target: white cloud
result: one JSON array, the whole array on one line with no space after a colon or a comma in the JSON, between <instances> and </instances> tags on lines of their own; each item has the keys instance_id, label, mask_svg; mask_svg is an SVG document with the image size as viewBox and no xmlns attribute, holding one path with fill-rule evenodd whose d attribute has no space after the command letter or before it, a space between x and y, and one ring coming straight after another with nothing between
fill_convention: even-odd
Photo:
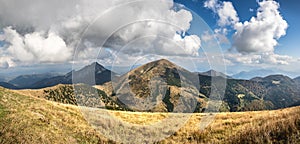
<instances>
[{"instance_id":1,"label":"white cloud","mask_svg":"<svg viewBox=\"0 0 300 144\"><path fill-rule=\"evenodd\" d=\"M229 26L238 22L239 20L239 19L238 15L231 2L225 2L227 1L221 2L217 0L208 0L204 3L204 7L211 9L214 12L218 14L218 25L222 27L227 26Z\"/></svg>"},{"instance_id":2,"label":"white cloud","mask_svg":"<svg viewBox=\"0 0 300 144\"><path fill-rule=\"evenodd\" d=\"M208 0L204 2L204 7L208 8L214 11L215 12L217 12L216 8L219 6L218 1L219 0Z\"/></svg>"},{"instance_id":3,"label":"white cloud","mask_svg":"<svg viewBox=\"0 0 300 144\"><path fill-rule=\"evenodd\" d=\"M222 27L214 30L214 35L218 40L220 43L224 44L228 44L230 43L227 37L228 32L227 28L224 27L228 26L232 26L238 22L239 22L239 18L237 13L231 2L227 2L225 1L221 2L218 0L207 0L206 2L205 0L204 7L205 7L212 10L212 11L218 15L218 20L217 22L219 27Z\"/></svg>"},{"instance_id":4,"label":"white cloud","mask_svg":"<svg viewBox=\"0 0 300 144\"><path fill-rule=\"evenodd\" d=\"M214 38L214 34L209 33L211 32L206 31L201 35L201 39L205 42L208 42L213 40Z\"/></svg>"},{"instance_id":5,"label":"white cloud","mask_svg":"<svg viewBox=\"0 0 300 144\"><path fill-rule=\"evenodd\" d=\"M164 50L161 50L167 53L165 54L172 54L173 52L173 55L179 55L194 56L198 56L198 51L201 46L201 41L199 37L195 35L185 36L183 39L180 35L176 34L173 38L172 42L162 42L163 44L162 49Z\"/></svg>"},{"instance_id":6,"label":"white cloud","mask_svg":"<svg viewBox=\"0 0 300 144\"><path fill-rule=\"evenodd\" d=\"M5 41L11 44L7 47L7 52L16 59L21 61L30 62L63 62L67 60L69 60L72 55L72 49L68 48L65 43L64 40L54 33L52 32L48 32L48 34L47 34L43 32L37 32L29 33L24 36L21 36L17 31L12 29L11 27L8 27L4 29Z\"/></svg>"},{"instance_id":7,"label":"white cloud","mask_svg":"<svg viewBox=\"0 0 300 144\"><path fill-rule=\"evenodd\" d=\"M235 32L233 36L233 50L224 54L227 61L231 62L231 64L237 64L260 65L264 64L275 65L288 65L295 61L295 58L285 55L281 55L273 53L275 48L278 44L278 39L285 35L288 25L281 15L279 11L279 4L275 1L269 0L265 0L258 2L259 6L256 16L251 18L250 21L240 22L237 14L231 2L221 2L217 0L209 0L205 2L204 7L208 8L218 15L218 24L220 28L215 30L215 36L220 40L222 37L227 35L227 26L231 26ZM204 39L206 39L209 37L205 36ZM254 11L252 8L250 11Z\"/></svg>"},{"instance_id":8,"label":"white cloud","mask_svg":"<svg viewBox=\"0 0 300 144\"><path fill-rule=\"evenodd\" d=\"M228 31L226 28L221 28L219 29L215 29L214 32L216 37L220 43L225 44L229 44L230 42L227 37Z\"/></svg>"},{"instance_id":9,"label":"white cloud","mask_svg":"<svg viewBox=\"0 0 300 144\"><path fill-rule=\"evenodd\" d=\"M27 62L31 61L38 62L59 62L66 61L71 59L78 41L81 38L93 43L93 47L87 47L82 43L79 48L78 58L86 58L88 54L94 54L92 48L99 48L104 41L110 36L109 40L103 46L117 52L123 46L141 37L152 35L154 37L146 39L142 42L136 44L135 47L127 48L128 53L135 55L142 51L165 55L170 55L183 54L187 56L195 56L201 45L200 37L194 36L189 36L179 37L178 33L185 33L190 27L190 23L192 20L192 16L190 12L179 7L175 11L173 1L169 0L147 0L143 1L127 0L110 0L100 1L94 0L90 1L80 0L68 0L64 1L56 0L51 1L41 0L20 1L14 0L8 1L0 0L0 19L1 23L0 28L5 30L5 41L9 43L6 47L7 51L2 51L2 53L9 54L14 57L14 60ZM168 41L176 42L180 48L171 48L172 45L164 44ZM80 37L84 29L93 21L88 30L84 33L84 37ZM184 47L184 52L180 49ZM163 49L160 52L159 48Z\"/></svg>"},{"instance_id":10,"label":"white cloud","mask_svg":"<svg viewBox=\"0 0 300 144\"><path fill-rule=\"evenodd\" d=\"M225 56L225 58L233 63L238 64L260 64L279 65L288 65L296 61L293 57L285 55L280 55L272 53L254 54L242 55L244 54L238 53L226 53Z\"/></svg>"},{"instance_id":11,"label":"white cloud","mask_svg":"<svg viewBox=\"0 0 300 144\"><path fill-rule=\"evenodd\" d=\"M231 2L223 2L223 3L220 9L218 9L218 14L220 18L218 22L218 23L220 26L224 26L234 24L239 21L239 19L236 11L233 6Z\"/></svg>"},{"instance_id":12,"label":"white cloud","mask_svg":"<svg viewBox=\"0 0 300 144\"><path fill-rule=\"evenodd\" d=\"M172 55L179 55L194 56L200 47L200 38L196 38L196 35L190 36L186 36L180 37L178 33L185 33L190 27L190 23L192 20L192 16L190 12L185 10L181 10L177 11L172 10L173 5L167 5L163 3L157 3L161 1L149 1L149 3L143 3L139 5L135 5L136 9L134 13L127 16L126 20L120 23L130 24L125 26L125 28L115 31L113 35L105 42L105 46L119 52L122 48L122 51L127 54L149 54ZM109 23L119 23L119 19L109 17ZM140 11L141 13L136 16L136 11ZM105 30L111 29L113 30L115 28L109 27ZM100 37L97 34L92 37ZM121 12L117 12L113 13L116 15ZM98 43L100 39L96 39ZM126 46L126 50L124 50L124 46ZM131 44L127 47L126 44ZM133 21L136 23L129 23Z\"/></svg>"},{"instance_id":13,"label":"white cloud","mask_svg":"<svg viewBox=\"0 0 300 144\"><path fill-rule=\"evenodd\" d=\"M201 39L205 42L213 42L214 39L217 39L220 44L229 44L230 42L227 37L226 35L228 34L227 29L225 28L218 28L220 29L215 29L213 33L211 33L207 31L206 31L201 35Z\"/></svg>"},{"instance_id":14,"label":"white cloud","mask_svg":"<svg viewBox=\"0 0 300 144\"><path fill-rule=\"evenodd\" d=\"M15 66L15 64L12 59L14 58L2 55L0 58L0 69L7 69L7 68Z\"/></svg>"},{"instance_id":15,"label":"white cloud","mask_svg":"<svg viewBox=\"0 0 300 144\"><path fill-rule=\"evenodd\" d=\"M0 41L4 41L4 37L5 38L3 34L0 33Z\"/></svg>"},{"instance_id":16,"label":"white cloud","mask_svg":"<svg viewBox=\"0 0 300 144\"><path fill-rule=\"evenodd\" d=\"M30 61L34 60L34 57L32 53L30 53L28 47L25 47L24 41L24 37L23 37L17 32L10 27L8 27L4 29L5 41L9 43L6 54L7 53L8 53L15 57L17 59L23 61Z\"/></svg>"},{"instance_id":17,"label":"white cloud","mask_svg":"<svg viewBox=\"0 0 300 144\"><path fill-rule=\"evenodd\" d=\"M274 1L263 1L259 2L259 6L256 17L251 17L250 21L240 22L234 25L236 31L233 37L233 45L238 52L246 54L249 53L270 53L274 52L274 49L278 44L277 40L286 34L286 30L288 26L287 22L283 18L278 10L280 5Z\"/></svg>"},{"instance_id":18,"label":"white cloud","mask_svg":"<svg viewBox=\"0 0 300 144\"><path fill-rule=\"evenodd\" d=\"M9 67L9 65L7 61L6 60L2 60L1 58L0 63L0 69L5 69Z\"/></svg>"}]
</instances>

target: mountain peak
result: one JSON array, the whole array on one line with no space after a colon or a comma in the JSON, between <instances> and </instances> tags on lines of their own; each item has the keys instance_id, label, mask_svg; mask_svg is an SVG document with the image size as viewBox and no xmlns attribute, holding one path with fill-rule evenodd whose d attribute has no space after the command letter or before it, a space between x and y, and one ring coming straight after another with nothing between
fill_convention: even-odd
<instances>
[{"instance_id":1,"label":"mountain peak","mask_svg":"<svg viewBox=\"0 0 300 144\"><path fill-rule=\"evenodd\" d=\"M217 77L218 76L225 78L231 78L225 74L221 72L219 72L215 70L212 69L206 72L200 73L201 74L207 76Z\"/></svg>"},{"instance_id":2,"label":"mountain peak","mask_svg":"<svg viewBox=\"0 0 300 144\"><path fill-rule=\"evenodd\" d=\"M97 62L94 62L89 65L96 68L104 68L102 65Z\"/></svg>"},{"instance_id":3,"label":"mountain peak","mask_svg":"<svg viewBox=\"0 0 300 144\"><path fill-rule=\"evenodd\" d=\"M266 79L270 79L283 80L293 80L289 77L281 74L277 74L275 75L270 75L263 78Z\"/></svg>"},{"instance_id":4,"label":"mountain peak","mask_svg":"<svg viewBox=\"0 0 300 144\"><path fill-rule=\"evenodd\" d=\"M171 62L165 59L159 59L161 60L157 60L143 65L139 67L138 67L132 71L130 72L129 73L129 74L140 73L140 74L145 73L143 74L147 73L150 73L157 75L163 74L166 70L166 69L170 69L177 68L177 66Z\"/></svg>"},{"instance_id":5,"label":"mountain peak","mask_svg":"<svg viewBox=\"0 0 300 144\"><path fill-rule=\"evenodd\" d=\"M162 59L155 61L154 61L150 63L154 63L158 65L164 65L171 66L175 66L175 64L166 59Z\"/></svg>"},{"instance_id":6,"label":"mountain peak","mask_svg":"<svg viewBox=\"0 0 300 144\"><path fill-rule=\"evenodd\" d=\"M96 73L101 73L102 71L106 71L107 69L103 66L97 62L94 62L90 64L75 72L93 71Z\"/></svg>"},{"instance_id":7,"label":"mountain peak","mask_svg":"<svg viewBox=\"0 0 300 144\"><path fill-rule=\"evenodd\" d=\"M300 83L300 77L297 77L293 79L295 82Z\"/></svg>"}]
</instances>

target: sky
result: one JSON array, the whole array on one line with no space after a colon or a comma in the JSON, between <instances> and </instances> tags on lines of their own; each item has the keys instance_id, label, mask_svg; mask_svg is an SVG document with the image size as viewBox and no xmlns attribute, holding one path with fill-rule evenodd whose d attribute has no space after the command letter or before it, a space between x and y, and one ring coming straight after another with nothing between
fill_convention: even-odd
<instances>
[{"instance_id":1,"label":"sky","mask_svg":"<svg viewBox=\"0 0 300 144\"><path fill-rule=\"evenodd\" d=\"M293 77L300 75L300 67L295 66L300 64L300 54L299 50L300 42L297 38L300 33L300 21L297 15L300 11L298 0L249 0L245 1L237 0L114 0L92 0L88 1L82 0L66 0L62 2L58 0L32 0L21 2L17 0L0 0L0 76L13 76L21 74L28 74L48 72L69 72L73 67L77 69L95 61L117 72L121 69L127 71L134 67L161 58L166 58L179 65L192 71L205 71L214 69L230 75L245 71L252 71L264 69L271 70Z\"/></svg>"}]
</instances>

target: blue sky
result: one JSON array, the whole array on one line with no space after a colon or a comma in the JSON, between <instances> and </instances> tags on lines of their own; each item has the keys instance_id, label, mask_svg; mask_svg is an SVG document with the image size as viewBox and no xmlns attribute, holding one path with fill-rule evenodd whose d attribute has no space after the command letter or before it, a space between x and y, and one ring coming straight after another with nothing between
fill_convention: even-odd
<instances>
[{"instance_id":1,"label":"blue sky","mask_svg":"<svg viewBox=\"0 0 300 144\"><path fill-rule=\"evenodd\" d=\"M281 54L288 55L296 57L300 57L300 43L299 39L300 31L300 20L299 16L300 10L299 8L300 2L299 0L276 0L280 5L280 11L285 20L287 21L289 26L287 30L287 34L279 39L279 44L275 50L276 52ZM174 0L174 2L182 4L196 13L203 18L204 21L213 29L218 27L216 23L217 21L217 16L212 11L208 9L203 7L205 0ZM241 21L245 21L256 15L256 10L258 6L257 0L226 0L231 2L235 8ZM230 33L228 36L230 40ZM250 11L251 8L254 11Z\"/></svg>"},{"instance_id":2,"label":"blue sky","mask_svg":"<svg viewBox=\"0 0 300 144\"><path fill-rule=\"evenodd\" d=\"M298 36L300 32L299 6L300 2L295 0L174 0L174 3L167 0L151 0L139 1L129 0L129 2L118 0L114 1L106 0L101 1L95 0L88 1L82 0L67 0L63 2L59 0L47 1L37 1L32 3L22 2L16 4L12 1L0 0L0 75L12 75L38 73L49 71L58 72L68 72L73 66L79 68L94 61L98 62L108 67L114 66L118 67L129 66L135 64L139 65L160 58L166 58L192 71L206 71L210 69L215 69L230 74L234 74L244 71L253 71L262 69L269 70L294 77L300 75L300 67L294 67L300 64L300 43ZM146 19L154 19L159 21L140 22ZM216 43L215 39L219 40L220 47ZM87 28L86 33L80 33ZM167 23L159 23L163 20ZM103 18L98 16L103 14Z\"/></svg>"},{"instance_id":3,"label":"blue sky","mask_svg":"<svg viewBox=\"0 0 300 144\"><path fill-rule=\"evenodd\" d=\"M300 1L294 0L275 0L280 5L278 10L283 19L288 23L288 27L286 30L286 35L282 36L277 39L278 44L274 48L274 54L282 56L289 56L294 58L296 62L300 55L300 51L299 53L300 45L299 37L300 31L300 20L298 14L300 13L300 9L298 7ZM212 30L220 28L218 24L218 19L220 19L217 13L211 9L203 7L206 1L202 0L175 0L175 2L182 4L196 13L210 26ZM294 73L299 73L299 69L294 69L290 68L296 63L290 63L284 66L279 64L262 63L253 65L254 64L246 64L240 63L233 66L227 66L228 70L229 68L228 73L235 73L239 71L248 71L258 69L269 69L288 75L290 73L281 71L293 71L294 75L298 75ZM243 1L239 0L219 0L218 3L226 2L230 2L233 6L237 13L240 22L249 21L252 17L256 17L257 13L257 9L260 7L258 3L262 1L252 0ZM228 34L226 36L230 42L230 44L221 44L223 51L225 52L232 48L233 44L233 35L236 31L230 26L224 27L228 30ZM192 26L191 31L196 31L193 29L197 29L197 26ZM247 56L246 54L241 56Z\"/></svg>"}]
</instances>

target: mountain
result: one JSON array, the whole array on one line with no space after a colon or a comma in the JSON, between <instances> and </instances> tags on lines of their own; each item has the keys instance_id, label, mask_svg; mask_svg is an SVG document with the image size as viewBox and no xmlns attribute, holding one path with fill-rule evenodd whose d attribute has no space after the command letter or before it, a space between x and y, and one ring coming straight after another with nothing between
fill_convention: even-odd
<instances>
[{"instance_id":1,"label":"mountain","mask_svg":"<svg viewBox=\"0 0 300 144\"><path fill-rule=\"evenodd\" d=\"M248 80L255 77L263 77L273 74L274 74L278 73L272 70L262 69L258 69L260 70L243 71L239 73L233 75L230 77L237 79L248 79Z\"/></svg>"},{"instance_id":2,"label":"mountain","mask_svg":"<svg viewBox=\"0 0 300 144\"><path fill-rule=\"evenodd\" d=\"M213 70L209 70L209 71L201 73L198 73L202 75L215 77L220 76L224 78L230 78L232 77L228 76L225 74L224 73Z\"/></svg>"},{"instance_id":3,"label":"mountain","mask_svg":"<svg viewBox=\"0 0 300 144\"><path fill-rule=\"evenodd\" d=\"M6 82L6 78L4 76L0 76L0 82Z\"/></svg>"},{"instance_id":4,"label":"mountain","mask_svg":"<svg viewBox=\"0 0 300 144\"><path fill-rule=\"evenodd\" d=\"M241 72L233 75L230 77L237 79L247 79L247 80L257 77L265 77L271 75L282 75L282 74L286 75L290 77L294 77L299 76L299 73L297 72L293 72L277 69L269 70L271 69L255 69L257 70L243 71Z\"/></svg>"},{"instance_id":5,"label":"mountain","mask_svg":"<svg viewBox=\"0 0 300 144\"><path fill-rule=\"evenodd\" d=\"M117 81L113 81L112 84L114 88L115 94L118 98L121 101L125 104L131 109L135 111L142 111L165 112L194 112L195 108L198 112L201 108L200 105L205 101L200 98L200 95L196 86L198 84L197 81L198 77L197 75L182 68L165 59L161 59L153 62L148 63L137 68L120 77Z\"/></svg>"},{"instance_id":6,"label":"mountain","mask_svg":"<svg viewBox=\"0 0 300 144\"><path fill-rule=\"evenodd\" d=\"M35 83L42 80L47 78L51 78L58 75L59 74L50 73L46 73L44 74L38 74L26 75L22 75L15 78L9 81L9 83L10 83L18 87L19 88L26 88L30 87Z\"/></svg>"},{"instance_id":7,"label":"mountain","mask_svg":"<svg viewBox=\"0 0 300 144\"><path fill-rule=\"evenodd\" d=\"M272 105L272 109L275 109L287 107L296 102L300 100L300 93L299 84L294 81L294 80L286 76L282 75L272 75L262 78L256 78L249 81L241 81L242 85L249 90L254 94L261 98L262 100L270 102L273 106Z\"/></svg>"},{"instance_id":8,"label":"mountain","mask_svg":"<svg viewBox=\"0 0 300 144\"><path fill-rule=\"evenodd\" d=\"M298 83L300 84L300 76L293 79L293 80Z\"/></svg>"},{"instance_id":9,"label":"mountain","mask_svg":"<svg viewBox=\"0 0 300 144\"><path fill-rule=\"evenodd\" d=\"M35 88L33 89L48 87L53 86L59 84L67 84L78 83L82 83L90 85L100 85L111 80L111 78L116 76L117 75L113 72L105 68L101 65L96 62L93 63L77 71L72 71L62 76L58 76L44 79L33 84L29 87L27 88Z\"/></svg>"},{"instance_id":10,"label":"mountain","mask_svg":"<svg viewBox=\"0 0 300 144\"><path fill-rule=\"evenodd\" d=\"M220 108L221 111L241 111L275 109L283 108L287 107L300 100L300 92L299 85L295 81L290 78L286 76L280 75L272 75L265 77L257 77L250 80L226 79L226 86L225 93L223 99L223 103ZM207 97L211 95L212 77L199 74L200 88L200 92ZM220 80L224 79L223 77L219 77L214 79Z\"/></svg>"},{"instance_id":11,"label":"mountain","mask_svg":"<svg viewBox=\"0 0 300 144\"><path fill-rule=\"evenodd\" d=\"M256 77L249 80L229 79L223 75L215 71L211 71L204 73L193 73L165 59L162 59L142 65L119 77L115 77L116 74L97 63L93 63L77 71L70 72L63 76L59 76L48 78L33 84L31 88L42 88L52 86L59 84L77 84L82 83L86 84L82 87L75 85L76 91L78 96L91 95L91 99L81 98L86 102L82 103L87 106L96 107L102 107L96 102L103 101L104 105L112 109L138 111L161 112L202 112L211 106L219 106L214 104L220 103L221 107L215 107L222 111L250 111L276 109L288 107L299 101L300 101L300 93L299 84L296 80L283 75L272 75L264 77ZM72 104L77 104L81 101L74 102L74 96L67 94L75 91L68 88L62 88L49 93L51 99L65 103ZM96 85L100 92L88 87ZM88 93L83 93L83 89ZM98 92L101 96L97 97ZM55 95L60 93L62 95Z\"/></svg>"},{"instance_id":12,"label":"mountain","mask_svg":"<svg viewBox=\"0 0 300 144\"><path fill-rule=\"evenodd\" d=\"M6 82L0 82L0 86L5 88L12 89L17 89L19 88L14 85Z\"/></svg>"}]
</instances>

